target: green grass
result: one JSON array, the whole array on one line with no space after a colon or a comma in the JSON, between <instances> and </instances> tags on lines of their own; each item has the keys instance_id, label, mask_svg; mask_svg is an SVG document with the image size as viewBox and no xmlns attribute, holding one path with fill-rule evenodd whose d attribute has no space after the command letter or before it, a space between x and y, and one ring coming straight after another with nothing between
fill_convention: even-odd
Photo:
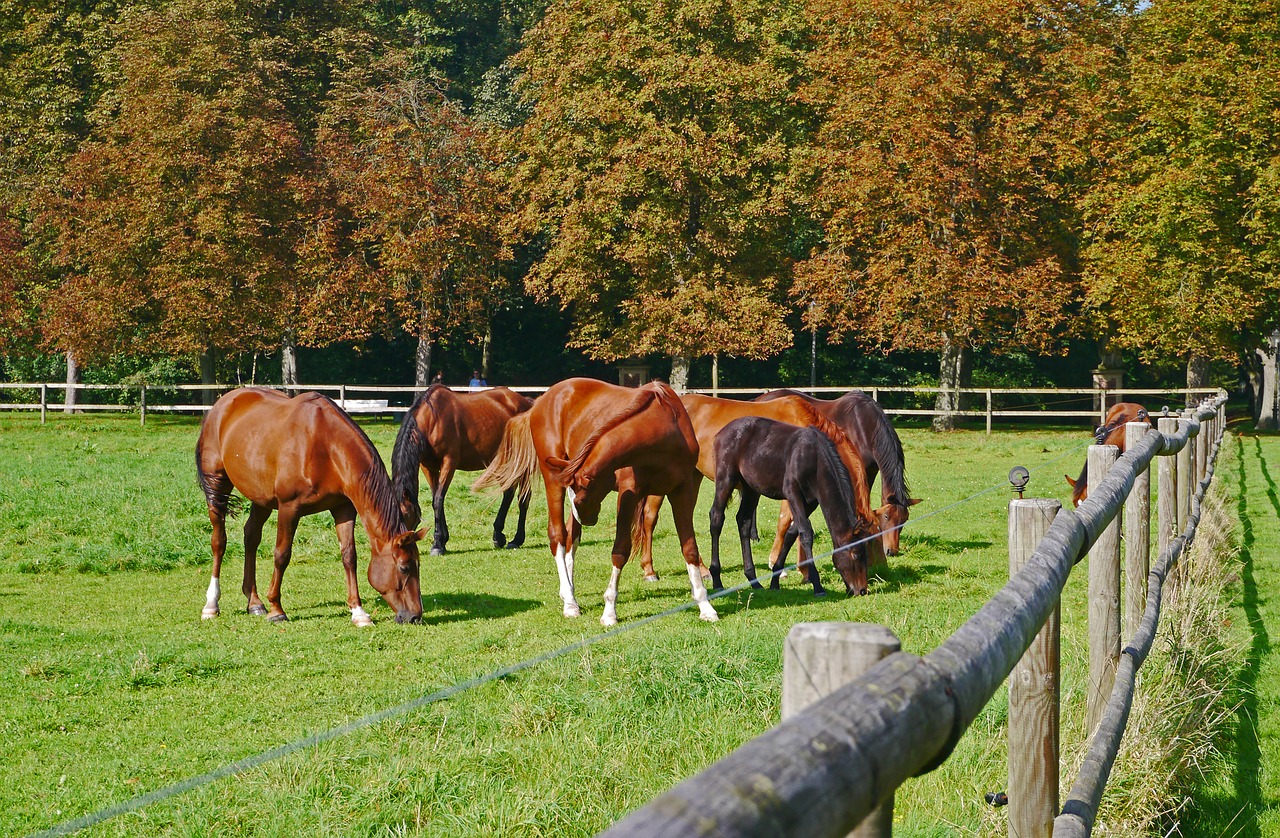
<instances>
[{"instance_id":1,"label":"green grass","mask_svg":"<svg viewBox=\"0 0 1280 838\"><path fill-rule=\"evenodd\" d=\"M457 481L449 500L451 553L423 560L424 626L399 626L360 576L366 606L379 625L363 631L350 626L332 522L322 515L304 519L282 593L291 622L276 626L243 613L239 524L231 526L220 619L199 620L209 570L208 519L194 476L195 420L150 418L144 430L128 417L55 417L44 427L28 416L0 415L0 681L6 685L0 708L0 834L16 834L51 826L598 633L612 527L608 520L587 531L576 584L585 615L574 622L560 616L555 567L546 548L544 503L535 495L526 548L494 552L487 541L495 498L472 495ZM743 593L715 601L722 621L710 625L685 611L431 706L101 824L89 834L254 835L589 835L778 722L782 641L791 623L812 620L866 620L890 626L910 653L927 653L969 617L1007 579L1006 492L1003 488L931 518L924 516L1003 480L1013 464L1033 468L1031 494L1067 497L1063 472L1076 473L1084 451L1038 472L1036 467L1088 442L1080 430L944 434L906 430L908 477L921 503L904 535L904 551L872 585L869 597L815 599L792 574L781 592ZM901 788L896 802L896 834L907 836L993 834L1004 830L1003 812L985 806L982 793L1004 789L1006 693L1001 689L942 768ZM667 516L657 532L658 583L643 583L637 565L623 574L617 613L623 625L690 600L673 528ZM1082 737L1086 574L1076 573L1063 596L1064 746ZM396 426L388 421L362 423L388 460ZM727 583L741 580L734 539L724 539ZM705 485L697 520L704 556L708 491ZM777 505L761 504L761 530L769 529ZM827 587L842 590L828 559L822 569Z\"/></svg>"}]
</instances>

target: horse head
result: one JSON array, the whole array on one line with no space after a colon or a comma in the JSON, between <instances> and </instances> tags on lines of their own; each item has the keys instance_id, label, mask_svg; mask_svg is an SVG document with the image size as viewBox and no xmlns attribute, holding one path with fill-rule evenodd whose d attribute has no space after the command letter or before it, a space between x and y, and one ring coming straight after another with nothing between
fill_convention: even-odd
<instances>
[{"instance_id":1,"label":"horse head","mask_svg":"<svg viewBox=\"0 0 1280 838\"><path fill-rule=\"evenodd\" d=\"M419 556L417 542L426 536L425 529L403 531L381 543L371 543L371 557L368 569L368 582L396 612L395 621L401 623L417 623L421 621L422 605L419 577Z\"/></svg>"},{"instance_id":2,"label":"horse head","mask_svg":"<svg viewBox=\"0 0 1280 838\"><path fill-rule=\"evenodd\" d=\"M882 544L885 555L890 557L897 556L900 550L900 531L909 518L909 508L919 503L921 499L909 498L905 502L901 502L896 498L891 498L889 502L872 510L882 536Z\"/></svg>"},{"instance_id":3,"label":"horse head","mask_svg":"<svg viewBox=\"0 0 1280 838\"><path fill-rule=\"evenodd\" d=\"M572 469L570 462L562 458L551 456L544 459L554 481L564 488L572 517L583 526L592 526L598 522L603 500L615 487L615 474L610 471L600 475L594 475L585 468Z\"/></svg>"}]
</instances>

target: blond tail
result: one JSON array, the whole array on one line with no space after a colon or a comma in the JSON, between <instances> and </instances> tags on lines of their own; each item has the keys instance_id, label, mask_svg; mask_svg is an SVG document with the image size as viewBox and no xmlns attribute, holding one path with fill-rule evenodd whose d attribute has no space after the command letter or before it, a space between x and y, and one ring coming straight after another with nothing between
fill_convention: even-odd
<instances>
[{"instance_id":1,"label":"blond tail","mask_svg":"<svg viewBox=\"0 0 1280 838\"><path fill-rule=\"evenodd\" d=\"M472 491L504 491L515 487L522 498L530 493L532 478L539 466L529 423L530 413L525 411L509 420L497 452L487 468L472 485Z\"/></svg>"}]
</instances>

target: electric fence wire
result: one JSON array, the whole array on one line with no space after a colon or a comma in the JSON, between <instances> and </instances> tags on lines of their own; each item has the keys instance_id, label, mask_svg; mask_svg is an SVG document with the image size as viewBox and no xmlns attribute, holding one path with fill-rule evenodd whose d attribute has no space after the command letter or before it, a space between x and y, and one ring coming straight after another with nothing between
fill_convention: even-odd
<instances>
[{"instance_id":1,"label":"electric fence wire","mask_svg":"<svg viewBox=\"0 0 1280 838\"><path fill-rule=\"evenodd\" d=\"M226 764L207 772L120 802L108 807L30 834L27 838L52 838L68 835L274 761L439 702L453 698L469 690L507 677L695 607L696 602L688 601L667 609L580 639L564 646L457 683L431 693L367 715L346 723ZM1002 481L901 525L897 529L934 517L1008 486L1007 481ZM811 557L802 564L809 564L880 537L880 532ZM1039 472L1093 444L1090 440L1030 470L1034 473ZM709 595L712 600L732 595L752 586L749 580ZM798 568L800 564L791 564L760 578L766 580Z\"/></svg>"}]
</instances>

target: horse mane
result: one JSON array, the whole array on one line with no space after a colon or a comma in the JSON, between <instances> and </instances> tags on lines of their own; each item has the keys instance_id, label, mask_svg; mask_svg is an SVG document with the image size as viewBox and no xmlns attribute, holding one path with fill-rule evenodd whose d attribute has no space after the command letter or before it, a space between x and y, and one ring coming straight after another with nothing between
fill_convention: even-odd
<instances>
[{"instance_id":1,"label":"horse mane","mask_svg":"<svg viewBox=\"0 0 1280 838\"><path fill-rule=\"evenodd\" d=\"M392 486L398 494L410 500L420 517L418 469L421 461L421 453L428 443L418 424L417 415L419 410L424 407L438 417L438 412L433 402L439 391L449 389L442 384L433 384L415 398L402 420L392 454Z\"/></svg>"},{"instance_id":2,"label":"horse mane","mask_svg":"<svg viewBox=\"0 0 1280 838\"><path fill-rule=\"evenodd\" d=\"M874 458L879 468L882 485L888 487L890 501L905 506L912 497L905 478L904 461L904 451L900 439L887 415L878 403L861 391L854 390L837 401L837 412L842 422L856 421L853 413L860 402L873 411L876 418L874 435L872 440Z\"/></svg>"},{"instance_id":3,"label":"horse mane","mask_svg":"<svg viewBox=\"0 0 1280 838\"><path fill-rule=\"evenodd\" d=\"M812 426L823 434L832 444L832 451L839 462L838 474L841 478L841 502L847 501L859 519L871 520L872 513L866 497L867 482L866 475L856 449L852 441L842 428L819 412L806 402L805 404ZM862 491L854 492L852 488L853 477L849 467L839 455L839 449L842 445L848 452L850 461L858 471Z\"/></svg>"},{"instance_id":4,"label":"horse mane","mask_svg":"<svg viewBox=\"0 0 1280 838\"><path fill-rule=\"evenodd\" d=\"M850 510L853 514L852 528L856 534L864 534L867 529L867 522L860 512L856 498L859 493L855 493L852 488L852 478L834 443L821 428L817 428L821 437L818 443L818 450L824 464L834 476L841 508ZM827 510L827 514L831 514L831 510ZM834 545L838 547L845 545Z\"/></svg>"},{"instance_id":5,"label":"horse mane","mask_svg":"<svg viewBox=\"0 0 1280 838\"><path fill-rule=\"evenodd\" d=\"M329 397L320 393L314 393L311 399L324 401L331 408L334 415L340 418L362 443L370 464L357 478L359 486L376 513L382 527L388 534L395 534L406 529L395 492L381 456L367 434L354 420Z\"/></svg>"},{"instance_id":6,"label":"horse mane","mask_svg":"<svg viewBox=\"0 0 1280 838\"><path fill-rule=\"evenodd\" d=\"M624 422L636 416L656 400L670 409L672 396L663 391L666 385L657 384L659 386L642 388L626 407L598 427L586 440L578 452L568 463L562 473L566 478L570 478L578 472L603 436Z\"/></svg>"}]
</instances>

